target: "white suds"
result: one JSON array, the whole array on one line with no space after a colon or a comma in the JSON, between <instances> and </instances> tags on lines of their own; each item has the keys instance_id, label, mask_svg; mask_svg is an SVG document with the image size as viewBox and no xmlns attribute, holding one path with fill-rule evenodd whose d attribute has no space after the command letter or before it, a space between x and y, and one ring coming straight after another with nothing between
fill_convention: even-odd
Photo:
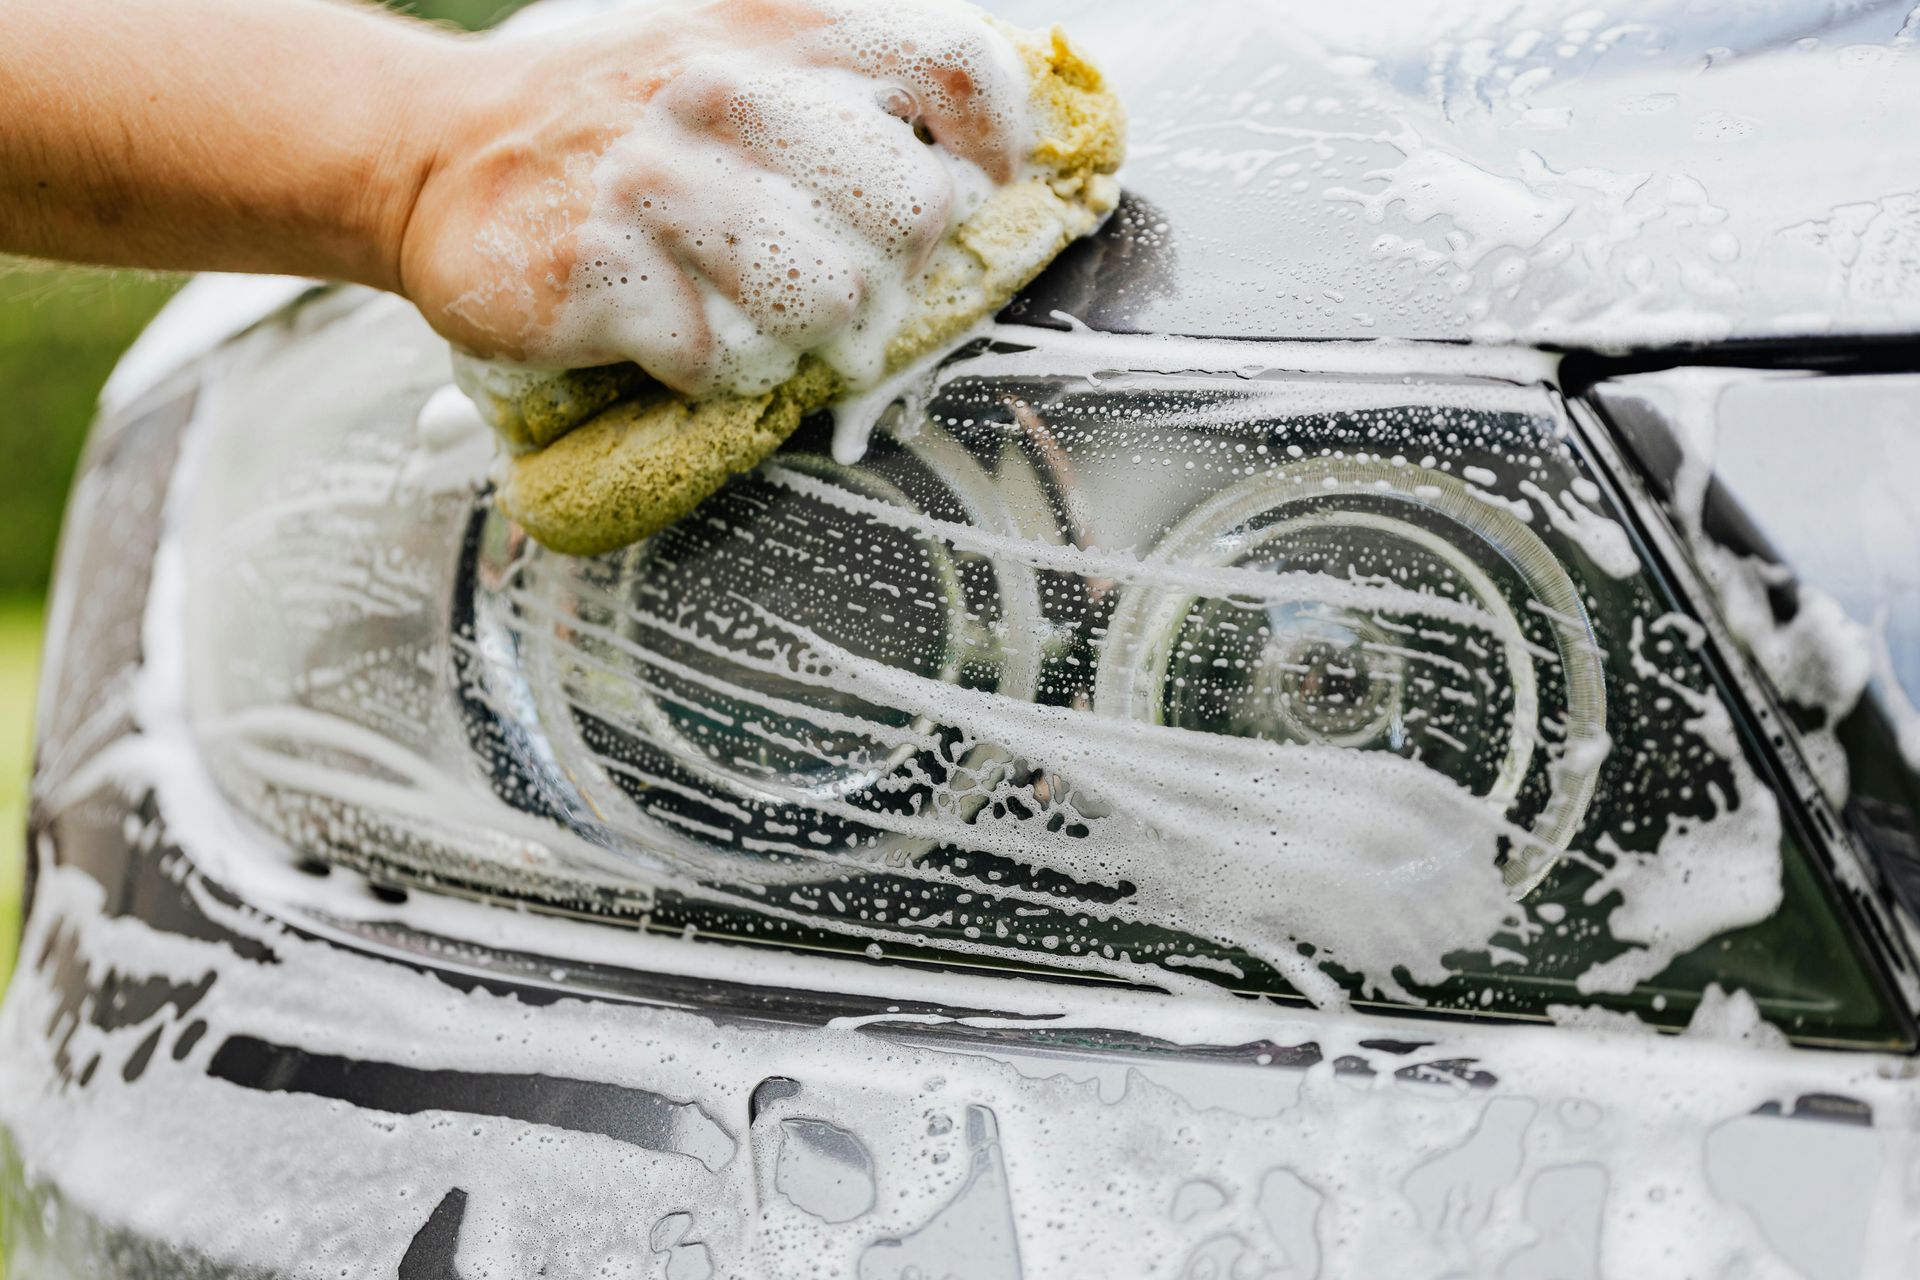
<instances>
[{"instance_id":1,"label":"white suds","mask_svg":"<svg viewBox=\"0 0 1920 1280\"><path fill-rule=\"evenodd\" d=\"M1893 722L1899 749L1908 767L1920 773L1920 707L1916 707L1911 694L1904 688L1894 667L1886 636L1888 612L1883 607L1870 632L1873 656L1873 671L1882 695L1881 704Z\"/></svg>"},{"instance_id":2,"label":"white suds","mask_svg":"<svg viewBox=\"0 0 1920 1280\"><path fill-rule=\"evenodd\" d=\"M1539 503L1554 528L1575 542L1596 567L1616 579L1630 578L1640 572L1640 558L1633 548L1625 530L1618 521L1594 511L1571 492L1561 492L1557 499L1530 481L1524 481L1517 487Z\"/></svg>"},{"instance_id":3,"label":"white suds","mask_svg":"<svg viewBox=\"0 0 1920 1280\"><path fill-rule=\"evenodd\" d=\"M1681 369L1635 379L1664 401L1682 457L1674 479L1673 502L1676 522L1718 604L1721 617L1782 700L1819 714L1820 722L1800 732L1804 760L1831 804L1845 803L1849 785L1847 760L1834 729L1856 706L1872 675L1872 651L1867 630L1826 593L1804 582L1795 584L1797 608L1786 622L1777 621L1769 591L1793 581L1792 570L1755 556L1742 555L1720 544L1705 529L1704 513L1718 439L1721 399L1729 386L1755 375L1743 370Z\"/></svg>"},{"instance_id":4,"label":"white suds","mask_svg":"<svg viewBox=\"0 0 1920 1280\"><path fill-rule=\"evenodd\" d=\"M790 378L804 353L821 359L857 387L873 384L884 372L887 347L907 316L916 278L941 240L983 202L996 183L1018 176L1034 143L1026 109L1028 76L1010 42L961 0L912 0L885 6L829 2L824 25L781 46L707 47L688 58L635 125L603 154L594 170L595 203L577 238L577 260L546 358L574 368L629 359L682 394L761 393ZM723 104L724 122L710 119L715 101Z\"/></svg>"}]
</instances>

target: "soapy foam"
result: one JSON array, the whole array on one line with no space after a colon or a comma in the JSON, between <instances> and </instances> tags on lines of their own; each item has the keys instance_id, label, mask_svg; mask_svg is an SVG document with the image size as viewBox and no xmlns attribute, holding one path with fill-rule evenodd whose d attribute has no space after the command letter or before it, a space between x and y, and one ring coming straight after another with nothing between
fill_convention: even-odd
<instances>
[{"instance_id":1,"label":"soapy foam","mask_svg":"<svg viewBox=\"0 0 1920 1280\"><path fill-rule=\"evenodd\" d=\"M1594 565L1613 578L1624 579L1639 574L1641 567L1640 560L1622 526L1610 517L1595 512L1571 492L1562 492L1556 498L1528 480L1517 487L1537 502L1554 528L1574 541Z\"/></svg>"},{"instance_id":2,"label":"soapy foam","mask_svg":"<svg viewBox=\"0 0 1920 1280\"><path fill-rule=\"evenodd\" d=\"M1777 802L1747 764L1729 713L1717 698L1687 689L1646 657L1647 631L1636 619L1632 642L1637 675L1660 685L1694 714L1688 725L1732 770L1734 785L1730 795L1714 790L1719 811L1704 822L1672 817L1655 851L1640 853L1602 846L1613 862L1586 893L1587 903L1598 903L1617 891L1624 901L1607 916L1613 937L1638 947L1586 970L1576 981L1582 993L1627 991L1664 970L1673 960L1725 931L1770 917L1783 903L1780 845L1782 831ZM1682 629L1665 619L1654 631Z\"/></svg>"},{"instance_id":3,"label":"soapy foam","mask_svg":"<svg viewBox=\"0 0 1920 1280\"><path fill-rule=\"evenodd\" d=\"M302 1274L391 1273L447 1186L466 1191L459 1274L518 1274L653 1262L675 1243L696 1242L714 1273L798 1277L824 1265L854 1275L873 1239L903 1236L938 1216L972 1174L962 1117L971 1106L992 1114L1012 1233L1028 1275L1178 1273L1231 1233L1248 1261L1279 1275L1319 1257L1337 1274L1478 1274L1553 1237L1529 1190L1572 1165L1604 1171L1591 1237L1553 1242L1554 1275L1597 1257L1652 1273L1786 1275L1788 1270L1703 1156L1709 1134L1764 1105L1819 1091L1863 1100L1884 1128L1866 1131L1890 1173L1838 1212L1865 1244L1861 1266L1893 1275L1911 1242L1910 1083L1886 1074L1888 1059L1772 1050L1736 995L1697 1020L1712 1037L1630 1037L1568 1027L1464 1028L1426 1022L1305 1017L1241 1002L1174 1001L951 974L925 974L925 995L999 1016L904 1013L804 1028L655 1007L562 1000L536 1008L314 941L202 895L220 925L269 944L281 963L252 965L224 947L102 915L103 891L76 869L50 872L28 938L31 954L62 928L93 970L211 985L194 1012L210 1029L177 1060L163 1051L136 1083L114 1069L163 1019L104 1030L81 1019L70 1049L107 1063L85 1091L59 1087L41 1032L58 998L34 968L22 969L1 1019L0 1109L31 1180L56 1179L70 1208L239 1264ZM458 1113L382 1114L306 1096L235 1088L205 1074L211 1055L231 1035L427 1069L547 1074L617 1083L700 1108L734 1149L721 1165L512 1120ZM874 1177L874 1206L844 1223L807 1212L776 1190L780 1122L790 1116L831 1123L858 1141ZM1251 1046L1224 1062L1050 1051L1021 1032L1114 1028L1174 1044ZM696 960L737 981L769 978L760 955L625 938L657 961ZM780 979L816 991L848 978L847 965L781 960ZM388 912L421 920L461 911L537 930L541 922L488 909L418 900ZM1311 1043L1316 1066L1285 1066L1250 1050ZM1286 1212L1253 1192L1279 1177L1300 1188L1300 1204ZM751 1126L748 1105L769 1073L800 1084L793 1100L758 1098ZM1447 1088L1449 1063L1487 1071L1486 1089ZM1503 1134L1513 1154L1490 1161L1483 1147ZM1203 1170L1214 1194L1191 1194Z\"/></svg>"},{"instance_id":4,"label":"soapy foam","mask_svg":"<svg viewBox=\"0 0 1920 1280\"><path fill-rule=\"evenodd\" d=\"M1873 663L1873 673L1882 695L1882 703L1893 722L1899 749L1909 768L1920 773L1920 709L1902 684L1893 664L1891 651L1886 639L1887 621L1884 605L1871 628Z\"/></svg>"},{"instance_id":5,"label":"soapy foam","mask_svg":"<svg viewBox=\"0 0 1920 1280\"><path fill-rule=\"evenodd\" d=\"M556 326L550 359L573 368L630 359L667 386L686 395L761 394L793 376L802 355L812 353L855 387L872 383L885 371L887 349L908 313L911 291L937 244L980 205L994 185L1014 178L1036 143L1026 109L1028 75L1012 45L973 8L954 0L914 0L899 5L824 4L825 24L796 39L791 50L706 48L686 60L637 125L607 148L594 169L595 202L577 237L577 261Z\"/></svg>"},{"instance_id":6,"label":"soapy foam","mask_svg":"<svg viewBox=\"0 0 1920 1280\"><path fill-rule=\"evenodd\" d=\"M1718 441L1720 401L1727 387L1757 376L1744 370L1679 369L1637 378L1634 385L1663 400L1682 456L1673 481L1673 514L1696 564L1714 594L1722 618L1781 699L1818 714L1820 722L1799 732L1806 762L1830 804L1844 805L1849 787L1848 763L1834 729L1856 706L1872 675L1872 650L1868 628L1848 616L1838 602L1811 584L1795 583L1796 612L1784 622L1776 619L1769 590L1794 579L1790 569L1722 547L1704 528L1704 509ZM1796 378L1809 375L1786 373L1767 376Z\"/></svg>"},{"instance_id":7,"label":"soapy foam","mask_svg":"<svg viewBox=\"0 0 1920 1280\"><path fill-rule=\"evenodd\" d=\"M960 756L984 746L1045 767L1068 784L1058 823L983 811L970 822L887 814L798 793L788 798L873 826L1018 859L1092 884L1132 883L1138 892L1112 909L1125 917L1249 948L1319 1003L1345 999L1318 966L1329 959L1364 975L1374 989L1408 999L1394 972L1403 967L1419 982L1438 982L1449 972L1442 957L1527 928L1498 874L1499 839L1530 842L1486 804L1434 770L1389 754L1231 738L1042 705L929 680L859 656L736 598L748 617L790 639L765 657L749 656L658 618L634 616L632 620L737 665L783 674L811 686L857 696L961 731ZM970 887L971 881L921 865L907 874ZM1411 831L1448 831L1448 840L1409 840ZM627 642L633 655L651 664L654 653ZM1321 949L1311 962L1296 949L1302 942ZM864 731L883 738L885 726L867 724Z\"/></svg>"}]
</instances>

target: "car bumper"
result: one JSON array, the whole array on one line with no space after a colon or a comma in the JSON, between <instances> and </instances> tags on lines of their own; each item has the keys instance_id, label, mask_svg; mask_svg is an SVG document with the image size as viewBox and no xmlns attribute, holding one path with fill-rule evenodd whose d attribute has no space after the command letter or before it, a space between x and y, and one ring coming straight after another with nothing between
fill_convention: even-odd
<instances>
[{"instance_id":1,"label":"car bumper","mask_svg":"<svg viewBox=\"0 0 1920 1280\"><path fill-rule=\"evenodd\" d=\"M157 796L119 778L39 818L34 894L21 963L0 1021L0 1116L6 1130L6 1252L16 1275L805 1275L1074 1275L1715 1274L1740 1261L1759 1274L1898 1275L1920 1240L1920 1160L1911 1062L1901 1058L1782 1049L1731 1015L1710 1035L1672 1037L1582 1026L1465 1027L1434 1021L1304 1013L1226 997L1206 999L769 956L753 986L702 971L709 948L449 901L440 934L388 920L374 898L288 919L257 909L202 873L176 843ZM632 967L592 960L592 938L553 960L526 927L601 936L644 961Z\"/></svg>"}]
</instances>

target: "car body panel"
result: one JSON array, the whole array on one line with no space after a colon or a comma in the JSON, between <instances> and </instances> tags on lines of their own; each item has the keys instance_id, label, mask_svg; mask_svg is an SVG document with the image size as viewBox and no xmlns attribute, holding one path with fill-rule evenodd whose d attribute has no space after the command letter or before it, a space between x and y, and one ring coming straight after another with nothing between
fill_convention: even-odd
<instances>
[{"instance_id":1,"label":"car body panel","mask_svg":"<svg viewBox=\"0 0 1920 1280\"><path fill-rule=\"evenodd\" d=\"M1920 109L1920 34L1907 4L1649 2L1598 8L1544 3L1296 6L1200 0L1150 20L1130 6L1089 1L1002 6L1013 21L1062 24L1105 67L1134 112L1125 186L1131 198L1115 233L1075 250L1017 309L1039 323L1061 308L1094 327L1239 337L1464 339L1617 350L1700 342L1847 334L1897 337L1920 329L1920 175L1899 138Z\"/></svg>"},{"instance_id":2,"label":"car body panel","mask_svg":"<svg viewBox=\"0 0 1920 1280\"><path fill-rule=\"evenodd\" d=\"M1408 1015L1292 1011L1222 995L1156 994L685 942L391 886L269 855L272 839L221 801L176 713L182 573L177 544L136 536L176 467L219 362L184 373L104 425L67 545L68 630L119 645L90 657L121 675L94 684L74 658L49 673L52 703L35 811L35 877L24 959L0 1018L0 1114L7 1132L8 1253L23 1274L288 1275L804 1275L1083 1275L1675 1274L1892 1275L1920 1242L1913 1059L1898 1055L1793 1051L1742 996L1716 992L1681 1038L1589 1010L1548 1026L1475 1026ZM103 509L130 513L118 536L100 540Z\"/></svg>"},{"instance_id":3,"label":"car body panel","mask_svg":"<svg viewBox=\"0 0 1920 1280\"><path fill-rule=\"evenodd\" d=\"M88 1274L136 1240L181 1268L141 1274L718 1274L969 1275L1201 1274L1204 1261L1261 1275L1615 1274L1891 1275L1916 1245L1914 1091L1909 1060L1784 1050L1738 1012L1685 1038L1568 1027L1466 1029L1432 1021L1290 1015L1229 1000L1211 1003L892 970L741 956L616 935L597 949L637 966L621 999L567 995L568 961L527 982L491 974L476 934L529 953L583 928L524 932L477 903L422 904L441 937L398 925L409 914L353 888L362 920L288 926L208 881L171 845L168 825L113 783L41 832L59 859L42 870L24 966L6 1005L3 1077L16 1206L8 1247L24 1275ZM455 1245L434 1272L411 1269L448 1236ZM692 959L694 987L669 977Z\"/></svg>"},{"instance_id":4,"label":"car body panel","mask_svg":"<svg viewBox=\"0 0 1920 1280\"><path fill-rule=\"evenodd\" d=\"M1307 1010L1191 986L1171 994L924 963L689 941L438 893L296 859L220 795L179 715L181 546L163 535L162 507L232 336L308 285L208 282L164 315L111 396L69 511L40 721L25 948L0 1018L0 1249L21 1276L809 1276L1701 1276L1902 1276L1920 1253L1920 1087L1911 1055L1790 1048L1744 993L1713 989L1677 1037L1608 1011L1570 1007L1542 1025L1475 1023L1426 1011ZM1233 337L1390 337L1615 347L1818 335L1862 341L1920 330L1902 149L1831 145L1835 134L1904 137L1916 91L1910 17L1876 4L1645 5L1610 23L1539 5L1298 12L1203 3L1143 24L1137 8L1004 5L1015 21L1060 20L1113 71L1137 113L1129 206L1103 238L1064 259L1010 314L1026 323ZM1864 930L1910 920L1864 858L1832 867ZM1383 343L1361 348L1385 370L1476 351ZM1812 826L1824 820L1813 780L1788 767ZM1898 935L1862 945L1889 968L1908 963ZM1520 350L1499 356L1552 379L1552 363Z\"/></svg>"}]
</instances>

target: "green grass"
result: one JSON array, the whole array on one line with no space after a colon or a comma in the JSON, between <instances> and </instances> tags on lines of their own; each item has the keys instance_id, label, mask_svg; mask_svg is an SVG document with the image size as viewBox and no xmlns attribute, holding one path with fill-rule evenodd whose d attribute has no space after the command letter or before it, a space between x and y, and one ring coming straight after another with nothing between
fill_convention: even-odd
<instances>
[{"instance_id":1,"label":"green grass","mask_svg":"<svg viewBox=\"0 0 1920 1280\"><path fill-rule=\"evenodd\" d=\"M176 279L128 272L50 268L38 265L0 262L0 439L6 444L6 466L0 469L0 510L6 511L8 536L0 541L0 599L44 592L65 498L99 388L120 353L177 286Z\"/></svg>"},{"instance_id":2,"label":"green grass","mask_svg":"<svg viewBox=\"0 0 1920 1280\"><path fill-rule=\"evenodd\" d=\"M11 971L18 934L19 895L22 883L27 779L31 761L32 714L41 645L42 609L37 598L0 603L0 989Z\"/></svg>"},{"instance_id":3,"label":"green grass","mask_svg":"<svg viewBox=\"0 0 1920 1280\"><path fill-rule=\"evenodd\" d=\"M100 386L121 352L178 285L174 279L137 273L59 268L0 261L0 440L5 440L7 465L0 469L0 510L8 511L8 537L0 541L0 985L11 972L17 943L26 814L26 783L31 764L32 716L40 643L41 607L66 496Z\"/></svg>"},{"instance_id":4,"label":"green grass","mask_svg":"<svg viewBox=\"0 0 1920 1280\"><path fill-rule=\"evenodd\" d=\"M385 0L391 7L420 17L471 29L493 25L524 5L528 0L407 0Z\"/></svg>"},{"instance_id":5,"label":"green grass","mask_svg":"<svg viewBox=\"0 0 1920 1280\"><path fill-rule=\"evenodd\" d=\"M8 538L0 539L0 985L11 971L17 939L33 704L40 643L41 606L66 495L100 387L119 354L178 285L174 279L138 273L62 268L0 260L0 440L6 443L6 466L0 469L0 510L6 510Z\"/></svg>"},{"instance_id":6,"label":"green grass","mask_svg":"<svg viewBox=\"0 0 1920 1280\"><path fill-rule=\"evenodd\" d=\"M0 602L0 992L4 989L14 963L18 938L28 780L32 747L32 718L42 635L43 610L37 597ZM0 1219L0 1279L4 1280L7 1268L4 1255L5 1223ZM4 1220L5 1207L0 1204L0 1218Z\"/></svg>"}]
</instances>

